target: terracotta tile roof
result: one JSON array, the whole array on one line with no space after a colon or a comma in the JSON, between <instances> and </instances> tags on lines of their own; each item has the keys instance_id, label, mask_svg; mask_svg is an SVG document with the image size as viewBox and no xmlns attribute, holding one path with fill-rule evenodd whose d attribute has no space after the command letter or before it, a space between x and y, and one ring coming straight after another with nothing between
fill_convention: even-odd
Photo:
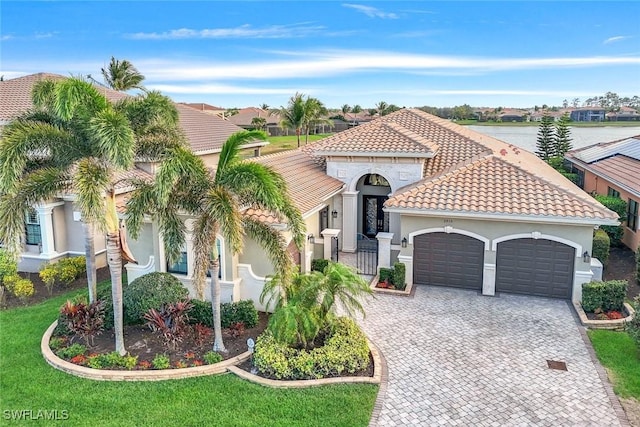
<instances>
[{"instance_id":1,"label":"terracotta tile roof","mask_svg":"<svg viewBox=\"0 0 640 427\"><path fill-rule=\"evenodd\" d=\"M182 104L176 103L175 105L179 113L180 124L186 136L191 149L198 154L220 150L222 146L231 134L241 130L241 128L214 115L207 114ZM11 120L23 112L33 107L31 99L31 92L35 83L41 80L50 79L56 80L66 78L60 75L44 73L38 73L0 82L0 122ZM100 86L96 86L111 102L117 101L131 95Z\"/></svg>"},{"instance_id":2,"label":"terracotta tile roof","mask_svg":"<svg viewBox=\"0 0 640 427\"><path fill-rule=\"evenodd\" d=\"M640 160L635 159L621 155L617 155L594 163L590 165L590 169L613 183L616 183L626 188L637 195L640 195Z\"/></svg>"},{"instance_id":3,"label":"terracotta tile roof","mask_svg":"<svg viewBox=\"0 0 640 427\"><path fill-rule=\"evenodd\" d=\"M285 178L289 193L294 203L303 215L312 211L316 208L325 203L328 198L340 191L343 187L344 183L327 175L311 156L302 150L291 150L261 157L253 158L251 160L271 167ZM254 211L253 213L260 215L269 215L263 212Z\"/></svg>"},{"instance_id":4,"label":"terracotta tile roof","mask_svg":"<svg viewBox=\"0 0 640 427\"><path fill-rule=\"evenodd\" d=\"M149 173L135 166L132 170L118 172L114 178L115 184L114 188L117 195L128 192L131 188L130 183L131 180L141 180L149 182L153 181L153 176Z\"/></svg>"},{"instance_id":5,"label":"terracotta tile roof","mask_svg":"<svg viewBox=\"0 0 640 427\"><path fill-rule=\"evenodd\" d=\"M412 117L417 110L402 110L406 114L402 115L395 113L341 132L316 142L308 147L317 154L344 153L359 153L363 154L372 153L395 155L413 155L424 158L432 157L439 149L439 145L430 133L426 132L422 125L425 124L417 117Z\"/></svg>"},{"instance_id":6,"label":"terracotta tile roof","mask_svg":"<svg viewBox=\"0 0 640 427\"><path fill-rule=\"evenodd\" d=\"M305 148L318 154L328 152L327 146L344 147L352 140L362 141L358 148L366 152L368 144L372 144L374 152L385 143L377 132L369 130L379 128L384 124L395 124L420 137L413 142L425 140L439 148L435 156L426 160L423 180L398 190L384 205L389 208L434 211L516 215L549 218L600 220L612 222L617 218L616 214L601 205L536 156L520 148L448 121L417 110L405 109L318 142ZM358 137L358 132L371 137L370 141Z\"/></svg>"},{"instance_id":7,"label":"terracotta tile roof","mask_svg":"<svg viewBox=\"0 0 640 427\"><path fill-rule=\"evenodd\" d=\"M452 213L456 212L548 217L564 217L598 219L612 219L612 214L594 202L589 203L570 192L530 173L497 156L487 156L461 168L422 183L387 200L386 206Z\"/></svg>"},{"instance_id":8,"label":"terracotta tile roof","mask_svg":"<svg viewBox=\"0 0 640 427\"><path fill-rule=\"evenodd\" d=\"M200 111L212 113L222 112L226 111L226 109L221 107L214 106L204 103L181 103L179 104L185 105Z\"/></svg>"}]
</instances>

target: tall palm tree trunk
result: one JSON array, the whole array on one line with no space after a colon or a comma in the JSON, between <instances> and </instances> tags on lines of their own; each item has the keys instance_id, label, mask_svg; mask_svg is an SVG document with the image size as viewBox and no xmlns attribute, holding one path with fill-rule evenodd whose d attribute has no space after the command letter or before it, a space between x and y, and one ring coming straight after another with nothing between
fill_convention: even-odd
<instances>
[{"instance_id":1,"label":"tall palm tree trunk","mask_svg":"<svg viewBox=\"0 0 640 427\"><path fill-rule=\"evenodd\" d=\"M298 148L300 148L300 136L301 130L300 128L296 128L297 144Z\"/></svg>"},{"instance_id":2,"label":"tall palm tree trunk","mask_svg":"<svg viewBox=\"0 0 640 427\"><path fill-rule=\"evenodd\" d=\"M89 303L94 303L97 299L97 280L96 263L94 237L94 225L83 221L83 225L85 236L85 248L86 268L89 298Z\"/></svg>"},{"instance_id":3,"label":"tall palm tree trunk","mask_svg":"<svg viewBox=\"0 0 640 427\"><path fill-rule=\"evenodd\" d=\"M221 322L221 301L220 303L221 295L220 283L218 277L220 267L218 258L216 256L215 259L211 261L210 267L211 283L211 300L213 317L214 333L214 340L213 351L220 352L227 352L222 339Z\"/></svg>"},{"instance_id":4,"label":"tall palm tree trunk","mask_svg":"<svg viewBox=\"0 0 640 427\"><path fill-rule=\"evenodd\" d=\"M111 232L107 234L107 260L110 271L112 286L112 293L114 316L115 351L124 356L126 353L123 334L123 312L122 289L122 258L119 235L119 232Z\"/></svg>"}]
</instances>

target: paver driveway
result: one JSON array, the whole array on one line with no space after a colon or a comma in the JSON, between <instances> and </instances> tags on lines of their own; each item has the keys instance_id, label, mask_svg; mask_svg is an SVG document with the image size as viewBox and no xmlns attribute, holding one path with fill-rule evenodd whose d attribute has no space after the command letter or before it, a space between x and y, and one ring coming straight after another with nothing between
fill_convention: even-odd
<instances>
[{"instance_id":1,"label":"paver driveway","mask_svg":"<svg viewBox=\"0 0 640 427\"><path fill-rule=\"evenodd\" d=\"M470 291L419 285L413 298L377 294L375 300L366 303L367 316L361 323L367 334L377 345L387 360L389 377L386 396L377 421L378 426L411 425L510 426L514 425L557 426L621 426L582 338L570 308L565 301L513 295L486 297ZM566 361L567 371L548 369L547 360Z\"/></svg>"}]
</instances>

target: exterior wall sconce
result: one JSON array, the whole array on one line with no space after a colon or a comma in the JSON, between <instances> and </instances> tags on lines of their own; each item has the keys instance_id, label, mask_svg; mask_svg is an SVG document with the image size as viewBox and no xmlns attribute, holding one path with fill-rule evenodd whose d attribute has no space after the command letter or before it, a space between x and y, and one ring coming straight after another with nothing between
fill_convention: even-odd
<instances>
[{"instance_id":1,"label":"exterior wall sconce","mask_svg":"<svg viewBox=\"0 0 640 427\"><path fill-rule=\"evenodd\" d=\"M338 217L338 213L337 210L333 209L335 210L332 210L331 215L333 219L335 219Z\"/></svg>"},{"instance_id":2,"label":"exterior wall sconce","mask_svg":"<svg viewBox=\"0 0 640 427\"><path fill-rule=\"evenodd\" d=\"M309 234L307 237L308 242L312 245L315 244L315 238L313 234Z\"/></svg>"},{"instance_id":3,"label":"exterior wall sconce","mask_svg":"<svg viewBox=\"0 0 640 427\"><path fill-rule=\"evenodd\" d=\"M589 251L585 251L583 254L583 262L588 263L590 263L591 259L591 257L588 252Z\"/></svg>"},{"instance_id":4,"label":"exterior wall sconce","mask_svg":"<svg viewBox=\"0 0 640 427\"><path fill-rule=\"evenodd\" d=\"M405 237L404 236L401 242L401 246L402 248L406 248L407 246L407 238Z\"/></svg>"}]
</instances>

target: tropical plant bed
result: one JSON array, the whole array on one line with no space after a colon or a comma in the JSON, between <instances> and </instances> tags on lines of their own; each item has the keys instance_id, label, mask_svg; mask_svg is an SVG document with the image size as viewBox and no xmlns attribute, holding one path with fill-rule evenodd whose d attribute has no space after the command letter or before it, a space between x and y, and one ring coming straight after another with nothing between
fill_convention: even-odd
<instances>
[{"instance_id":1,"label":"tropical plant bed","mask_svg":"<svg viewBox=\"0 0 640 427\"><path fill-rule=\"evenodd\" d=\"M198 366L207 364L207 354L213 349L213 334L199 341L194 327L184 339L176 344L175 348L166 345L162 336L151 331L146 325L125 325L124 330L124 339L128 355L137 359L134 366L130 366L130 370L140 370L155 369L154 360L157 355L166 356L169 368L182 368ZM69 362L88 367L96 367L96 363L90 363L90 357L95 357L99 355L107 355L115 350L115 337L112 329L105 331L94 338L93 345L88 345L82 337L72 336L66 339L65 346L57 349L52 349L56 355ZM239 331L235 331L231 329L223 329L223 339L227 352L219 353L223 361L231 359L247 351L247 341L250 337L255 341L260 334L265 330L268 322L268 313L259 312L257 326ZM65 358L64 349L74 344L79 344L86 347L86 351L81 354ZM127 371L128 367L110 365L104 369ZM50 348L53 341L60 338L54 336L50 342Z\"/></svg>"},{"instance_id":2,"label":"tropical plant bed","mask_svg":"<svg viewBox=\"0 0 640 427\"><path fill-rule=\"evenodd\" d=\"M371 288L374 292L401 295L410 295L412 290L413 284L406 285L405 289L398 289L388 281L380 281L378 275L371 281Z\"/></svg>"},{"instance_id":3,"label":"tropical plant bed","mask_svg":"<svg viewBox=\"0 0 640 427\"><path fill-rule=\"evenodd\" d=\"M582 325L592 329L600 329L623 330L624 328L625 322L630 321L635 314L634 310L629 303L624 303L624 309L621 311L612 311L599 313L585 312L579 303L574 303L574 307L581 321Z\"/></svg>"}]
</instances>

